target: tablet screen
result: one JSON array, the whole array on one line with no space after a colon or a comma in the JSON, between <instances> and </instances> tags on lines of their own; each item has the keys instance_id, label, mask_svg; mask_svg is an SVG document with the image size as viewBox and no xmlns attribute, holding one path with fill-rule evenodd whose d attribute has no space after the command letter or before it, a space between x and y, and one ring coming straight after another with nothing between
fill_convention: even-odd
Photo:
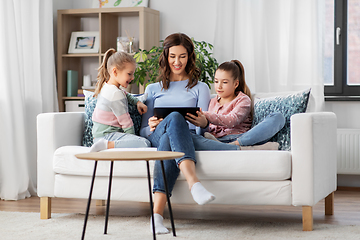
<instances>
[{"instance_id":1,"label":"tablet screen","mask_svg":"<svg viewBox=\"0 0 360 240\"><path fill-rule=\"evenodd\" d=\"M155 107L154 110L154 116L158 118L164 118L169 114L172 112L176 111L183 115L185 117L187 113L190 113L196 116L197 116L196 112L201 110L200 109L199 107Z\"/></svg>"}]
</instances>

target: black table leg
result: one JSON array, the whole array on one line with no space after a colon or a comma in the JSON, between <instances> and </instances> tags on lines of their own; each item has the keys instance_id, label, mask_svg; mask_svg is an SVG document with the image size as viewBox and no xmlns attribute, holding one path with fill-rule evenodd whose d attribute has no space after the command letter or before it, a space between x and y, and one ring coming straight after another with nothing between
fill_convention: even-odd
<instances>
[{"instance_id":1,"label":"black table leg","mask_svg":"<svg viewBox=\"0 0 360 240\"><path fill-rule=\"evenodd\" d=\"M149 161L146 161L147 165L147 170L148 184L149 192L150 204L150 208L152 220L152 228L153 236L153 240L156 240L155 226L154 219L153 207L152 190L151 185L150 174Z\"/></svg>"},{"instance_id":2,"label":"black table leg","mask_svg":"<svg viewBox=\"0 0 360 240\"><path fill-rule=\"evenodd\" d=\"M85 217L83 229L82 236L82 238L80 239L84 240L86 228L87 222L90 206L92 195L94 182L96 173L97 165L98 161L95 161L93 174L92 179L90 190L87 206Z\"/></svg>"},{"instance_id":3,"label":"black table leg","mask_svg":"<svg viewBox=\"0 0 360 240\"><path fill-rule=\"evenodd\" d=\"M110 170L109 182L108 191L107 202L106 211L105 226L104 230L104 234L107 234L108 219L109 213L110 203L111 189L113 173L113 169L114 161L111 161Z\"/></svg>"},{"instance_id":4,"label":"black table leg","mask_svg":"<svg viewBox=\"0 0 360 240\"><path fill-rule=\"evenodd\" d=\"M170 201L170 197L168 188L167 183L165 172L163 160L160 160L162 169L163 176L165 189L167 198L168 206L170 216L171 224L174 238L176 236L175 227L173 217L171 205Z\"/></svg>"}]
</instances>

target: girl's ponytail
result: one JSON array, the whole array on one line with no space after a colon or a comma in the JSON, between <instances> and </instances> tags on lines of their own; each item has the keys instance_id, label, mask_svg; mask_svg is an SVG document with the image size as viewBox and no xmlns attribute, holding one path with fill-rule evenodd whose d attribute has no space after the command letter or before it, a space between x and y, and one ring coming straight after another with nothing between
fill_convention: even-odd
<instances>
[{"instance_id":1,"label":"girl's ponytail","mask_svg":"<svg viewBox=\"0 0 360 240\"><path fill-rule=\"evenodd\" d=\"M97 81L94 96L95 98L100 93L101 89L105 82L107 82L110 77L110 76L107 69L108 65L108 61L110 57L111 56L115 53L116 53L115 49L111 48L104 54L103 62L102 63L98 69Z\"/></svg>"},{"instance_id":2,"label":"girl's ponytail","mask_svg":"<svg viewBox=\"0 0 360 240\"><path fill-rule=\"evenodd\" d=\"M237 77L236 77L239 81L239 84L235 91L236 96L240 91L242 92L251 98L251 92L249 88L246 83L245 78L245 71L243 66L241 62L237 60L231 60L231 62L235 64L239 69L239 72ZM233 77L235 78L235 76Z\"/></svg>"},{"instance_id":3,"label":"girl's ponytail","mask_svg":"<svg viewBox=\"0 0 360 240\"><path fill-rule=\"evenodd\" d=\"M110 79L110 75L109 71L110 71L112 67L116 67L119 71L124 69L126 65L124 64L129 63L134 64L134 66L136 66L136 62L134 58L130 55L124 52L116 52L116 50L112 48L111 48L104 53L104 58L102 63L98 69L97 82L94 97L98 96L105 82L106 82Z\"/></svg>"},{"instance_id":4,"label":"girl's ponytail","mask_svg":"<svg viewBox=\"0 0 360 240\"><path fill-rule=\"evenodd\" d=\"M218 69L229 72L232 74L233 79L238 79L239 83L239 84L235 90L235 95L239 95L239 92L243 92L245 94L252 100L251 92L245 81L245 71L243 66L241 62L237 60L232 60L229 62L225 62L221 64L218 68ZM251 118L253 114L253 110L251 110Z\"/></svg>"},{"instance_id":5,"label":"girl's ponytail","mask_svg":"<svg viewBox=\"0 0 360 240\"><path fill-rule=\"evenodd\" d=\"M220 70L227 71L225 72L230 72L234 80L238 79L239 83L239 84L235 90L235 95L239 95L237 94L241 91L242 92L251 98L251 94L250 90L247 85L245 81L245 71L243 66L241 62L237 60L230 60L232 61L222 63L218 68Z\"/></svg>"}]
</instances>

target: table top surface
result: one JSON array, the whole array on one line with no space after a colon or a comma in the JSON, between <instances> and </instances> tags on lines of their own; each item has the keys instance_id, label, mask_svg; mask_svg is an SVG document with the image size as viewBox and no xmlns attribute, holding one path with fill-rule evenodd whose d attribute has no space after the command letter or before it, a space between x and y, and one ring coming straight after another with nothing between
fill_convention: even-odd
<instances>
[{"instance_id":1,"label":"table top surface","mask_svg":"<svg viewBox=\"0 0 360 240\"><path fill-rule=\"evenodd\" d=\"M93 152L78 154L75 155L78 159L87 160L113 161L136 161L143 160L147 161L152 160L167 160L181 157L185 154L180 152L162 151L106 151L102 152Z\"/></svg>"}]
</instances>

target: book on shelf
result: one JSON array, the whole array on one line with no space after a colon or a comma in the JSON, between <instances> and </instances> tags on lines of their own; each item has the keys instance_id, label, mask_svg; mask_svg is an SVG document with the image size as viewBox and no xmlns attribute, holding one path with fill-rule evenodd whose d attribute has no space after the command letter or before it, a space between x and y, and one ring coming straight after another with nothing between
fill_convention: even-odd
<instances>
[{"instance_id":1,"label":"book on shelf","mask_svg":"<svg viewBox=\"0 0 360 240\"><path fill-rule=\"evenodd\" d=\"M78 72L74 70L67 70L67 97L73 97L77 96L78 80Z\"/></svg>"},{"instance_id":2,"label":"book on shelf","mask_svg":"<svg viewBox=\"0 0 360 240\"><path fill-rule=\"evenodd\" d=\"M78 91L77 96L80 97L85 97L84 92L83 94L83 89L78 89Z\"/></svg>"}]
</instances>

